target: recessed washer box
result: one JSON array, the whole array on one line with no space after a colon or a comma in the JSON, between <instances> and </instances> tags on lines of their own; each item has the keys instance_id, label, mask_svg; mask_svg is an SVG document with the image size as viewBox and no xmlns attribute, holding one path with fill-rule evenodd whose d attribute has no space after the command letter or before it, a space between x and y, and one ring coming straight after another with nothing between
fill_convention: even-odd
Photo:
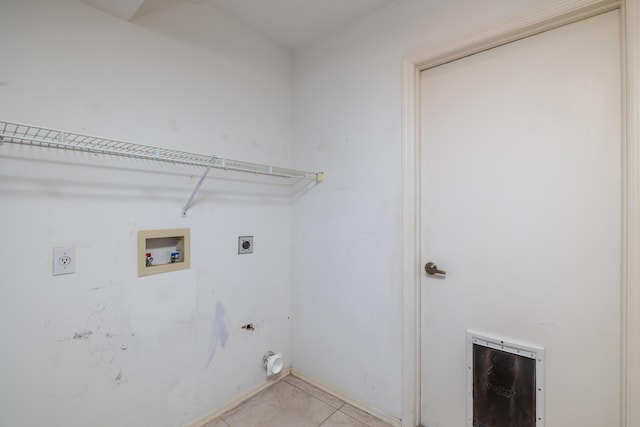
<instances>
[{"instance_id":1,"label":"recessed washer box","mask_svg":"<svg viewBox=\"0 0 640 427\"><path fill-rule=\"evenodd\" d=\"M163 273L190 268L190 231L187 227L180 229L150 230L142 230L138 232L138 276L140 277L155 274Z\"/></svg>"}]
</instances>

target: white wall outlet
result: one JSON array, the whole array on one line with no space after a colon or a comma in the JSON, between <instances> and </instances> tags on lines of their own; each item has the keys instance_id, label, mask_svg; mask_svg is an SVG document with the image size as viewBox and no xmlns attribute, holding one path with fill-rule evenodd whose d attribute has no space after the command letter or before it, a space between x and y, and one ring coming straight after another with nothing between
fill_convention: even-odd
<instances>
[{"instance_id":1,"label":"white wall outlet","mask_svg":"<svg viewBox=\"0 0 640 427\"><path fill-rule=\"evenodd\" d=\"M76 271L76 264L75 247L58 247L53 249L53 258L52 262L53 268L53 276L75 273Z\"/></svg>"},{"instance_id":2,"label":"white wall outlet","mask_svg":"<svg viewBox=\"0 0 640 427\"><path fill-rule=\"evenodd\" d=\"M249 254L253 253L253 236L240 236L238 239L238 254Z\"/></svg>"}]
</instances>

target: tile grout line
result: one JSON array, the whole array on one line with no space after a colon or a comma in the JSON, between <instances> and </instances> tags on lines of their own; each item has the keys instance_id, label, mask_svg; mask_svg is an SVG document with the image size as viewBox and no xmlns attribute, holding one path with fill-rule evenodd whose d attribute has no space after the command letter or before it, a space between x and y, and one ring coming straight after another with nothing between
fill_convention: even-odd
<instances>
[{"instance_id":1,"label":"tile grout line","mask_svg":"<svg viewBox=\"0 0 640 427\"><path fill-rule=\"evenodd\" d=\"M357 422L358 423L363 425L367 427L370 427L369 424L365 423L365 422L346 413L340 410L336 411L339 412L346 417Z\"/></svg>"},{"instance_id":2,"label":"tile grout line","mask_svg":"<svg viewBox=\"0 0 640 427\"><path fill-rule=\"evenodd\" d=\"M295 388L303 392L308 395L312 398L325 404L331 407L334 411L321 422L317 427L321 427L331 418L338 412L343 415L361 424L368 426L366 423L346 413L341 410L347 403L336 397L328 393L326 393L343 403L337 408L334 407L327 402L313 395L307 391L299 387L295 384L286 381L287 376L278 381L283 381ZM315 386L300 380L309 386L315 388ZM324 390L316 389L324 393Z\"/></svg>"},{"instance_id":3,"label":"tile grout line","mask_svg":"<svg viewBox=\"0 0 640 427\"><path fill-rule=\"evenodd\" d=\"M295 388L304 392L308 394L312 397L329 406L338 411L347 404L343 400L312 385L302 380L300 380L309 386L314 388L318 390L323 393L327 394L336 399L340 401L341 403L338 408L333 407L330 403L313 395L305 390L304 390L296 385L284 380L288 377L284 377L279 381L284 381Z\"/></svg>"},{"instance_id":4,"label":"tile grout line","mask_svg":"<svg viewBox=\"0 0 640 427\"><path fill-rule=\"evenodd\" d=\"M344 408L351 407L370 416L374 420L381 422L384 427L401 427L402 422L400 419L390 415L372 406L359 401L335 388L323 383L317 379L296 368L292 367L291 370L291 375L296 378L313 385L321 390L326 392L331 395L344 402L346 405L341 408L341 412L345 412Z\"/></svg>"},{"instance_id":5,"label":"tile grout line","mask_svg":"<svg viewBox=\"0 0 640 427\"><path fill-rule=\"evenodd\" d=\"M328 394L341 402L338 408L334 407L327 402L313 395L307 391L299 387L295 384L293 384L285 380L288 377L284 377L279 381L283 381L295 388L303 392L308 395L313 399L325 404L333 409L333 412L328 415L325 419L320 422L317 427L321 427L323 425L332 417L339 412L343 415L360 423L365 424L353 417L341 411L341 410L347 403L330 394ZM307 383L302 380L300 380L309 386L315 388L315 386ZM327 393L317 388L316 389L324 393Z\"/></svg>"},{"instance_id":6,"label":"tile grout line","mask_svg":"<svg viewBox=\"0 0 640 427\"><path fill-rule=\"evenodd\" d=\"M321 422L320 423L317 427L320 427L330 419L334 414L340 410L336 409L332 412L332 413Z\"/></svg>"},{"instance_id":7,"label":"tile grout line","mask_svg":"<svg viewBox=\"0 0 640 427\"><path fill-rule=\"evenodd\" d=\"M323 390L295 376L291 375L292 382L287 381L288 376L287 374L242 403L220 414L217 418L222 424L222 427L233 427L223 417L245 405L259 394L280 384L284 386L289 387L297 393L303 392L302 396L307 396L313 402L312 406L319 404L323 405L331 411L326 417L317 424L312 425L316 427L328 426L332 423L328 423L330 419L340 412L340 417L346 417L342 421L351 420L360 426L367 427L371 427L371 424L358 416L345 412L345 408L350 411L353 410L364 415L372 417L372 419L379 420L385 424L385 421L369 413L351 405L346 401L329 392ZM279 395L276 398L279 406L287 406L288 401L282 401ZM350 421L349 424L354 424Z\"/></svg>"}]
</instances>

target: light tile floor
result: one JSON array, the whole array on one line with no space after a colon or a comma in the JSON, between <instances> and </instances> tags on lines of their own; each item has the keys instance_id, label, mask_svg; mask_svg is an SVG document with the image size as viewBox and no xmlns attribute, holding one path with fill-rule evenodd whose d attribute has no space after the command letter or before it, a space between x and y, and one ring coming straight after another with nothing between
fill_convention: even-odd
<instances>
[{"instance_id":1,"label":"light tile floor","mask_svg":"<svg viewBox=\"0 0 640 427\"><path fill-rule=\"evenodd\" d=\"M360 410L325 392L293 376L290 375L252 397L244 403L202 426L203 427L350 427L391 427L388 423Z\"/></svg>"}]
</instances>

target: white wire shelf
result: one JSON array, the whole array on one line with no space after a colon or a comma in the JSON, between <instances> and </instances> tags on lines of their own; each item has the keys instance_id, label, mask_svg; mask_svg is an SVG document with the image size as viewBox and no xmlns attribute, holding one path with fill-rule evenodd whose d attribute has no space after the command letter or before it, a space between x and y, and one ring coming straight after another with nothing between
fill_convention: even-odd
<instances>
[{"instance_id":1,"label":"white wire shelf","mask_svg":"<svg viewBox=\"0 0 640 427\"><path fill-rule=\"evenodd\" d=\"M5 121L0 121L0 144L9 143L78 151L133 158L144 159L182 165L198 166L206 168L194 191L183 209L183 216L187 210L204 179L212 168L232 171L300 180L312 180L318 182L323 180L323 172L311 172L273 166L223 158L139 144L64 131Z\"/></svg>"},{"instance_id":2,"label":"white wire shelf","mask_svg":"<svg viewBox=\"0 0 640 427\"><path fill-rule=\"evenodd\" d=\"M307 179L321 181L321 173L303 171L267 165L253 163L162 148L85 135L23 124L0 121L0 142L21 144L79 151L159 161L177 164L208 167L219 169L288 178Z\"/></svg>"}]
</instances>

